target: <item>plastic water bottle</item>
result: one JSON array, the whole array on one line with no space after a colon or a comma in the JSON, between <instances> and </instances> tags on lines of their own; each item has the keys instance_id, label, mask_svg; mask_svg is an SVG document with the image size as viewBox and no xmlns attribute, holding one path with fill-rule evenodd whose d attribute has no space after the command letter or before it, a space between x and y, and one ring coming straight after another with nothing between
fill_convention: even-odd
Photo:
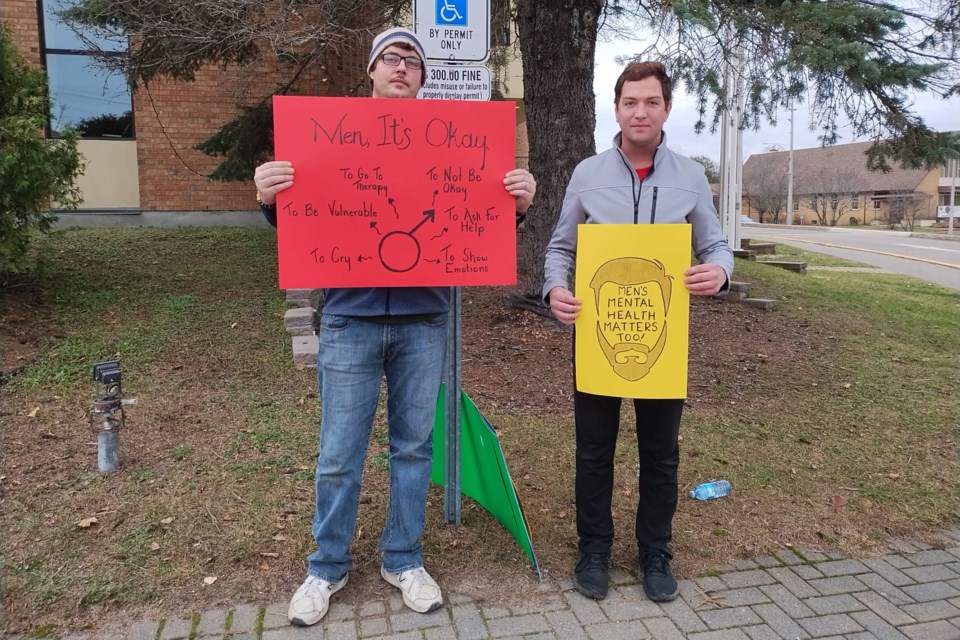
<instances>
[{"instance_id":1,"label":"plastic water bottle","mask_svg":"<svg viewBox=\"0 0 960 640\"><path fill-rule=\"evenodd\" d=\"M729 495L732 491L732 487L729 481L723 480L719 480L711 482L705 483L696 486L689 494L690 497L698 500L708 500Z\"/></svg>"}]
</instances>

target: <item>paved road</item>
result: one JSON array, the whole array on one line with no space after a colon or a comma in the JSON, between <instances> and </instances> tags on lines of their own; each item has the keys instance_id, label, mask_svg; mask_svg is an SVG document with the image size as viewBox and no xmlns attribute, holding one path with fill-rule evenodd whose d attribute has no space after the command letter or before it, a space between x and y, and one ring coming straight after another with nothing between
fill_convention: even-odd
<instances>
[{"instance_id":1,"label":"paved road","mask_svg":"<svg viewBox=\"0 0 960 640\"><path fill-rule=\"evenodd\" d=\"M912 235L906 232L872 230L864 228L793 228L781 225L743 225L741 237L783 243L804 249L876 266L892 272L908 275L960 291L960 242L922 234ZM960 231L956 231L955 239L960 241Z\"/></svg>"},{"instance_id":2,"label":"paved road","mask_svg":"<svg viewBox=\"0 0 960 640\"><path fill-rule=\"evenodd\" d=\"M554 640L774 640L824 638L830 640L960 640L960 526L941 533L941 548L904 540L892 541L887 555L863 559L790 548L719 569L716 575L681 582L681 596L674 603L658 604L646 600L635 576L622 571L612 574L614 585L606 601L597 602L580 596L568 581L544 582L537 607L517 593L514 606L489 606L454 593L446 593L448 605L426 616L405 610L398 593L382 601L358 602L350 598L349 587L334 598L326 620L312 628L294 628L286 622L287 601L267 605L243 604L229 610L194 612L186 602L182 616L173 619L136 621L125 632L67 636L68 640L182 640L191 639L276 640L373 638L379 640L481 640L491 638Z\"/></svg>"}]
</instances>

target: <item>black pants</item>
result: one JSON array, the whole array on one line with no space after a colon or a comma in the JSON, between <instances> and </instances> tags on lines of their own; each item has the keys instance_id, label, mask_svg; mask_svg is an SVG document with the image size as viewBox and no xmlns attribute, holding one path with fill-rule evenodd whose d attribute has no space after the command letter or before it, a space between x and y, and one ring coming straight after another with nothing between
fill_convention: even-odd
<instances>
[{"instance_id":1,"label":"black pants","mask_svg":"<svg viewBox=\"0 0 960 640\"><path fill-rule=\"evenodd\" d=\"M668 400L634 400L639 460L638 501L635 530L641 560L648 551L661 552L672 558L669 546L672 535L672 520L676 510L678 497L679 431L684 399ZM621 398L595 395L574 391L576 434L576 475L575 490L580 551L591 553L609 553L612 546L614 531L611 506L614 477L614 457L620 422Z\"/></svg>"}]
</instances>

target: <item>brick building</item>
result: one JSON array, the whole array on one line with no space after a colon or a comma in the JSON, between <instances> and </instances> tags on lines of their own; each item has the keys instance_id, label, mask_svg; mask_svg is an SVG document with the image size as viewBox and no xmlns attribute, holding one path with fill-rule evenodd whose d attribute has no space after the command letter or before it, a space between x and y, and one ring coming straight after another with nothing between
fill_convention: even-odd
<instances>
[{"instance_id":1,"label":"brick building","mask_svg":"<svg viewBox=\"0 0 960 640\"><path fill-rule=\"evenodd\" d=\"M82 41L54 14L65 4L62 0L4 0L0 5L0 20L11 30L17 48L30 63L46 67L54 106L46 135L54 137L59 126L83 124L86 132L79 146L87 167L78 182L84 198L78 214L60 217L70 225L94 220L107 224L216 224L258 219L252 183L220 182L205 177L221 162L193 148L237 115L238 104L252 105L275 90L276 61L262 60L250 64L201 69L193 82L156 81L130 92L123 78L94 67ZM370 95L365 70L370 43L369 36L328 55L326 59L298 80L296 92L305 95ZM525 164L526 144L519 60L506 73L506 95L518 103L518 159ZM102 48L123 56L126 43L99 42Z\"/></svg>"}]
</instances>

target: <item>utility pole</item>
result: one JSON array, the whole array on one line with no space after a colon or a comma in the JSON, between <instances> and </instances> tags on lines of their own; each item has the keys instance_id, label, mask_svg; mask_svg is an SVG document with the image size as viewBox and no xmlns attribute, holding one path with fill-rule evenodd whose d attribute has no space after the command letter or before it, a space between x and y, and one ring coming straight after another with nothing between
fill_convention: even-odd
<instances>
[{"instance_id":1,"label":"utility pole","mask_svg":"<svg viewBox=\"0 0 960 640\"><path fill-rule=\"evenodd\" d=\"M790 123L790 139L788 169L788 187L787 198L786 225L793 225L793 213L794 209L793 194L794 172L794 110L793 99L791 98L789 103L790 115L789 119Z\"/></svg>"},{"instance_id":2,"label":"utility pole","mask_svg":"<svg viewBox=\"0 0 960 640\"><path fill-rule=\"evenodd\" d=\"M960 160L955 158L950 161L949 165L952 169L951 174L952 177L950 195L950 207L948 210L948 235L952 237L954 230L954 219L957 208L955 196L956 196L956 188L958 173L960 170Z\"/></svg>"},{"instance_id":3,"label":"utility pole","mask_svg":"<svg viewBox=\"0 0 960 640\"><path fill-rule=\"evenodd\" d=\"M736 250L740 248L740 216L742 200L742 120L743 80L740 74L743 54L741 45L737 44L732 47L735 52L735 61L726 61L724 73L725 103L722 115L721 134L720 183L720 222L725 238L732 249ZM733 42L732 29L728 29L728 42Z\"/></svg>"}]
</instances>

